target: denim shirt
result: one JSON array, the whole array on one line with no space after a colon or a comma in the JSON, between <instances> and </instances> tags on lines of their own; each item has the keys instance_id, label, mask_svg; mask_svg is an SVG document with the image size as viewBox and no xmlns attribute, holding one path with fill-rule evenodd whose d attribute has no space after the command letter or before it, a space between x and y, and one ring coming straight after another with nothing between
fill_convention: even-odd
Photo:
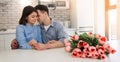
<instances>
[{"instance_id":1,"label":"denim shirt","mask_svg":"<svg viewBox=\"0 0 120 62\"><path fill-rule=\"evenodd\" d=\"M42 43L41 34L41 30L39 26L40 25L33 25L33 26L29 24L25 24L27 25L18 25L16 29L16 38L18 42L19 46L19 48L24 49L29 49L33 48L29 45L28 44L29 41L33 39L40 43Z\"/></svg>"},{"instance_id":2,"label":"denim shirt","mask_svg":"<svg viewBox=\"0 0 120 62\"><path fill-rule=\"evenodd\" d=\"M42 39L43 43L47 43L48 41L53 40L64 42L64 39L67 38L68 38L68 34L64 31L64 27L59 23L55 21L52 21L49 28L48 27L47 32L45 29L43 24L40 25L42 33Z\"/></svg>"}]
</instances>

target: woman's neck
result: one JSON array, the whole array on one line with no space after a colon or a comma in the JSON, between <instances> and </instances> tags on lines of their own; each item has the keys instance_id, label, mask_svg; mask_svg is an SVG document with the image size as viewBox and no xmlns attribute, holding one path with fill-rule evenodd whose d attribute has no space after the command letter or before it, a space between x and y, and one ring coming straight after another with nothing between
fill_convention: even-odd
<instances>
[{"instance_id":1,"label":"woman's neck","mask_svg":"<svg viewBox=\"0 0 120 62\"><path fill-rule=\"evenodd\" d=\"M35 24L29 23L27 23L31 26L33 26Z\"/></svg>"}]
</instances>

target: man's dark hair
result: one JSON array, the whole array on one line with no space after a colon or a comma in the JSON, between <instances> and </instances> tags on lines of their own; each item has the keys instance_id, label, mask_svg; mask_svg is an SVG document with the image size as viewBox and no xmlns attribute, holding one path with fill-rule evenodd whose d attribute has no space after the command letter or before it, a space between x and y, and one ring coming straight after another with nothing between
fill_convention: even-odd
<instances>
[{"instance_id":1,"label":"man's dark hair","mask_svg":"<svg viewBox=\"0 0 120 62\"><path fill-rule=\"evenodd\" d=\"M27 19L25 18L28 17L32 12L36 12L37 13L36 9L34 7L30 6L25 6L27 7L24 7L21 18L20 17L19 24L26 25L26 23L28 23Z\"/></svg>"},{"instance_id":2,"label":"man's dark hair","mask_svg":"<svg viewBox=\"0 0 120 62\"><path fill-rule=\"evenodd\" d=\"M47 6L43 5L38 5L34 7L37 8L35 9L45 12L43 11L47 12L47 13L49 17L49 11Z\"/></svg>"}]
</instances>

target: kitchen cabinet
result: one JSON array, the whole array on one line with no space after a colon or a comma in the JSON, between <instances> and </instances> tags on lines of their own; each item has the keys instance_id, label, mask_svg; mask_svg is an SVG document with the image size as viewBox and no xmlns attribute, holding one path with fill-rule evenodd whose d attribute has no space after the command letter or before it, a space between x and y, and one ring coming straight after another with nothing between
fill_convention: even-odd
<instances>
[{"instance_id":1,"label":"kitchen cabinet","mask_svg":"<svg viewBox=\"0 0 120 62\"><path fill-rule=\"evenodd\" d=\"M11 48L10 43L11 45L11 41L15 38L15 30L11 30L10 32L9 30L7 31L1 32L0 30L0 50L10 50Z\"/></svg>"},{"instance_id":2,"label":"kitchen cabinet","mask_svg":"<svg viewBox=\"0 0 120 62\"><path fill-rule=\"evenodd\" d=\"M0 35L0 50L4 50L4 35Z\"/></svg>"},{"instance_id":3,"label":"kitchen cabinet","mask_svg":"<svg viewBox=\"0 0 120 62\"><path fill-rule=\"evenodd\" d=\"M76 28L80 29L81 32L88 32L92 31L93 33L94 29L93 30L94 26L94 11L95 13L94 8L94 0L71 0L71 11L70 12L71 16L70 14L71 20L71 22L72 28Z\"/></svg>"},{"instance_id":4,"label":"kitchen cabinet","mask_svg":"<svg viewBox=\"0 0 120 62\"><path fill-rule=\"evenodd\" d=\"M66 33L70 36L73 36L71 35L75 34L76 29L74 28L65 28Z\"/></svg>"},{"instance_id":5,"label":"kitchen cabinet","mask_svg":"<svg viewBox=\"0 0 120 62\"><path fill-rule=\"evenodd\" d=\"M5 35L4 36L4 41L5 45L4 43L5 50L7 50L11 49L11 45L10 47L11 41L15 38L15 34L7 34Z\"/></svg>"}]
</instances>

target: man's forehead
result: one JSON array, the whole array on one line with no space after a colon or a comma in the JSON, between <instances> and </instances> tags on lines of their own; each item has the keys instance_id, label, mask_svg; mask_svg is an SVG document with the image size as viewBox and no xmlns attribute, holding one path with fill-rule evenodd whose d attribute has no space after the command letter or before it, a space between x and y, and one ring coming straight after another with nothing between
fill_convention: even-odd
<instances>
[{"instance_id":1,"label":"man's forehead","mask_svg":"<svg viewBox=\"0 0 120 62\"><path fill-rule=\"evenodd\" d=\"M37 10L38 13L44 13L46 11Z\"/></svg>"},{"instance_id":2,"label":"man's forehead","mask_svg":"<svg viewBox=\"0 0 120 62\"><path fill-rule=\"evenodd\" d=\"M37 10L37 12L42 12L39 10Z\"/></svg>"}]
</instances>

